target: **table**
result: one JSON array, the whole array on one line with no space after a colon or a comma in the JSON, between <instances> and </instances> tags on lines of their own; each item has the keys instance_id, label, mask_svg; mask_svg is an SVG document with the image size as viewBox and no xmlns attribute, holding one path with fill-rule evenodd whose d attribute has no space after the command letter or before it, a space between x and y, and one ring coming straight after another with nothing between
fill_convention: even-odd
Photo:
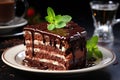
<instances>
[{"instance_id":1,"label":"table","mask_svg":"<svg viewBox=\"0 0 120 80\"><path fill-rule=\"evenodd\" d=\"M62 79L67 80L74 80L72 79L77 80L120 80L120 27L119 29L120 25L119 23L113 26L113 30L115 38L115 39L112 45L110 44L99 44L110 49L116 54L117 58L114 63L107 67L103 69L98 70L86 73L81 74L77 74L61 75L63 76L59 75L54 76L47 74L48 75L44 75L37 73L28 72L19 70L11 67L2 62L1 58L0 61L0 80L50 80L55 79L64 80ZM23 36L21 35L22 36L8 37L4 38L0 38L0 57L2 53L2 52L6 50L6 49L11 47L15 45L21 44L25 41L23 41ZM84 19L83 21L78 21L78 23L86 29L88 33L88 37L89 39L92 35L92 31L93 33L94 28L92 24L92 20L91 22L88 21L87 23Z\"/></svg>"}]
</instances>

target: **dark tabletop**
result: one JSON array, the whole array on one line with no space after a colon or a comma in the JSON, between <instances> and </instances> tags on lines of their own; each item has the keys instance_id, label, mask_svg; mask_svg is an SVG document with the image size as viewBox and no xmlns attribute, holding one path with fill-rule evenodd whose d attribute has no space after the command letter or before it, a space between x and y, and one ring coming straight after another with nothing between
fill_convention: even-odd
<instances>
[{"instance_id":1,"label":"dark tabletop","mask_svg":"<svg viewBox=\"0 0 120 80\"><path fill-rule=\"evenodd\" d=\"M0 80L44 80L57 79L64 80L62 79L66 80L64 79L71 80L69 79L74 80L72 79L79 80L120 80L120 24L117 24L113 26L113 30L115 38L115 39L112 45L110 44L103 44L101 45L110 49L115 53L117 57L114 63L108 66L103 69L98 70L85 73L69 74L60 74L58 75L59 74L54 75L50 74L45 74L29 72L16 69L11 67L7 65L0 59ZM21 35L22 36L8 37L3 37L5 38L1 37L0 40L0 55L7 49L11 47L19 44L23 44L24 40L23 42L23 36ZM88 36L86 37L90 38L92 36L94 28L92 25L92 21L87 21L86 23L86 20L82 20L77 22L86 29L88 33Z\"/></svg>"}]
</instances>

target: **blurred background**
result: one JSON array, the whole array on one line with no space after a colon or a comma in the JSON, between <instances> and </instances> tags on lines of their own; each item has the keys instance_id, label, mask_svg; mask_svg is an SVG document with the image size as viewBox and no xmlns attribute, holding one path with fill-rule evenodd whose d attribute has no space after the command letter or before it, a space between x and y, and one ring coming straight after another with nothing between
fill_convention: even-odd
<instances>
[{"instance_id":1,"label":"blurred background","mask_svg":"<svg viewBox=\"0 0 120 80\"><path fill-rule=\"evenodd\" d=\"M67 14L72 16L73 18L73 20L85 20L91 18L91 12L90 8L89 3L91 0L68 0L70 1L66 0L27 0L29 4L29 6L33 7L37 10L35 11L38 11L41 15L43 18L46 14L46 10L48 6L52 7L55 11L56 14ZM119 8L118 14L120 14L120 10ZM120 0L113 0L116 1L120 2ZM117 17L120 17L120 15L117 15Z\"/></svg>"},{"instance_id":2,"label":"blurred background","mask_svg":"<svg viewBox=\"0 0 120 80\"><path fill-rule=\"evenodd\" d=\"M39 13L40 15L40 19L45 19L43 18L47 15L47 11L46 11L48 6L53 8L56 14L66 15L64 14L70 15L72 16L72 20L76 22L81 26L85 28L87 27L87 32L90 33L88 32L93 32L93 29L91 29L92 31L89 30L89 28L93 28L95 27L91 27L89 26L93 26L93 21L90 8L89 2L93 0L27 0L27 1L29 5L29 7L31 7L35 9L36 13ZM115 17L120 18L120 7L117 12L117 16ZM113 0L119 2L120 4L120 0ZM104 0L102 1L106 1L108 0ZM92 36L90 35L88 34L88 36Z\"/></svg>"}]
</instances>

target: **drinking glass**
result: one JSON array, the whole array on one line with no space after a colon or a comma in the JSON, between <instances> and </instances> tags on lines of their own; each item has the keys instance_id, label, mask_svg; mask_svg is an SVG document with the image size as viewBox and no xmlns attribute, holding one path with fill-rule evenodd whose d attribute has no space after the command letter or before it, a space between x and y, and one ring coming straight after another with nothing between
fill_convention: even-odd
<instances>
[{"instance_id":1,"label":"drinking glass","mask_svg":"<svg viewBox=\"0 0 120 80\"><path fill-rule=\"evenodd\" d=\"M97 42L103 42L107 43L115 41L114 40L114 38L112 26L117 23L120 22L120 19L116 19L116 15L119 5L119 3L111 1L106 1L108 2L102 1L92 1L90 2L91 12L92 10L93 23L95 28L94 33L93 35L97 35L99 37L99 41Z\"/></svg>"},{"instance_id":2,"label":"drinking glass","mask_svg":"<svg viewBox=\"0 0 120 80\"><path fill-rule=\"evenodd\" d=\"M19 20L24 17L25 13L26 13L27 5L27 4L25 0L0 0L0 26L3 25L9 25L10 23L14 23L14 20L16 16L16 13L19 12L19 13L22 12L21 14L22 15L18 17L21 18ZM23 11L17 8L22 7L22 10L24 7L24 11ZM18 5L21 1L21 5L18 6L17 3ZM18 4L18 2L19 2L19 3ZM22 5L22 3L23 3L23 4ZM19 11L18 12L18 10L19 10Z\"/></svg>"}]
</instances>

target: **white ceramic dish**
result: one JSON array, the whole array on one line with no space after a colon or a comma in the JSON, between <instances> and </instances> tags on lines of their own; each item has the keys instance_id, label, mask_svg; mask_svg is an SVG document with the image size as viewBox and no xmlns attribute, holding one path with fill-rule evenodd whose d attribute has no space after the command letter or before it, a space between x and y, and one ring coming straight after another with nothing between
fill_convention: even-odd
<instances>
[{"instance_id":1,"label":"white ceramic dish","mask_svg":"<svg viewBox=\"0 0 120 80\"><path fill-rule=\"evenodd\" d=\"M23 18L15 17L14 22L12 22L8 25L0 26L0 30L1 29L14 28L22 26L28 23L28 21L27 20Z\"/></svg>"},{"instance_id":2,"label":"white ceramic dish","mask_svg":"<svg viewBox=\"0 0 120 80\"><path fill-rule=\"evenodd\" d=\"M23 32L13 32L15 33L10 33L2 35L0 35L0 37L10 37L23 35Z\"/></svg>"},{"instance_id":3,"label":"white ceramic dish","mask_svg":"<svg viewBox=\"0 0 120 80\"><path fill-rule=\"evenodd\" d=\"M15 29L19 27L21 27L27 24L29 22L27 20L23 18L15 17L14 22L12 22L8 25L0 26L0 35L8 34L10 32Z\"/></svg>"},{"instance_id":4,"label":"white ceramic dish","mask_svg":"<svg viewBox=\"0 0 120 80\"><path fill-rule=\"evenodd\" d=\"M75 73L83 73L92 71L96 70L101 69L108 66L114 62L116 58L116 55L111 51L103 47L99 46L98 46L101 51L102 51L103 55L103 60L100 61L99 64L96 65L91 67L81 69L77 69L64 71L56 71L42 70L32 68L25 66L21 64L23 59L25 58L25 53L24 49L25 51L25 47L22 43L21 45L18 45L8 49L4 52L3 53L1 57L2 57L3 62L12 67L17 69L30 72L43 73L51 73L49 74L53 73L56 74L60 74L64 73L62 74Z\"/></svg>"}]
</instances>

